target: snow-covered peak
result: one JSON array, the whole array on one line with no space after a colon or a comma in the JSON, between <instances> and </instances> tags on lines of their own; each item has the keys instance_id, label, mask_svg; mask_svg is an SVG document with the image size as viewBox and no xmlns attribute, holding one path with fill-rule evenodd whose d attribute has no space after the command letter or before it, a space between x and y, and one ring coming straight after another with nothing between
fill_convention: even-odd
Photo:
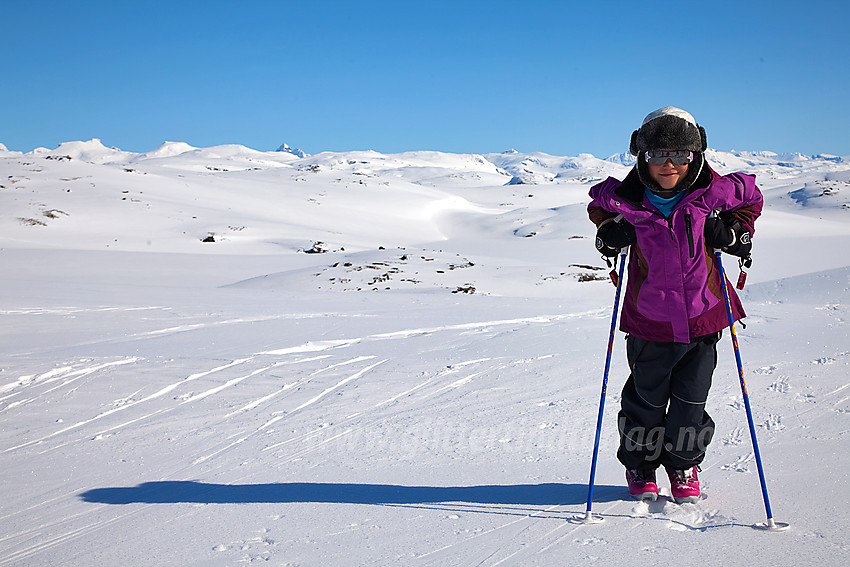
<instances>
[{"instance_id":1,"label":"snow-covered peak","mask_svg":"<svg viewBox=\"0 0 850 567\"><path fill-rule=\"evenodd\" d=\"M819 159L836 163L845 163L848 159L845 157L838 156L831 154L818 154L814 156L813 155L813 159Z\"/></svg>"},{"instance_id":2,"label":"snow-covered peak","mask_svg":"<svg viewBox=\"0 0 850 567\"><path fill-rule=\"evenodd\" d=\"M125 163L136 157L138 154L123 151L117 148L109 148L103 145L100 139L94 138L87 141L71 141L60 144L56 149L37 148L29 154L36 156L66 157L92 163L102 164L113 163Z\"/></svg>"},{"instance_id":3,"label":"snow-covered peak","mask_svg":"<svg viewBox=\"0 0 850 567\"><path fill-rule=\"evenodd\" d=\"M277 148L276 152L283 152L292 154L297 157L302 158L309 157L310 154L308 154L302 150L298 148L294 148L285 143L284 143L279 147Z\"/></svg>"},{"instance_id":4,"label":"snow-covered peak","mask_svg":"<svg viewBox=\"0 0 850 567\"><path fill-rule=\"evenodd\" d=\"M4 144L0 143L0 157L8 157L17 156L21 155L21 152L10 151Z\"/></svg>"},{"instance_id":5,"label":"snow-covered peak","mask_svg":"<svg viewBox=\"0 0 850 567\"><path fill-rule=\"evenodd\" d=\"M512 175L511 184L539 184L561 180L575 180L584 181L596 179L603 179L610 175L622 175L625 171L622 165L597 158L591 154L583 153L576 157L560 156L553 156L542 152L522 153L510 153L486 154L484 157L501 169Z\"/></svg>"},{"instance_id":6,"label":"snow-covered peak","mask_svg":"<svg viewBox=\"0 0 850 567\"><path fill-rule=\"evenodd\" d=\"M707 161L717 170L722 173L727 173L731 171L741 171L754 174L767 168L777 175L787 175L793 172L810 171L831 171L837 169L844 169L845 159L837 156L828 155L816 155L812 156L799 153L784 153L780 154L769 151L739 151L733 150L729 152L718 151L710 148L705 152Z\"/></svg>"},{"instance_id":7,"label":"snow-covered peak","mask_svg":"<svg viewBox=\"0 0 850 567\"><path fill-rule=\"evenodd\" d=\"M636 164L636 157L632 155L628 152L623 152L607 157L606 161L630 167Z\"/></svg>"},{"instance_id":8,"label":"snow-covered peak","mask_svg":"<svg viewBox=\"0 0 850 567\"><path fill-rule=\"evenodd\" d=\"M145 158L161 158L177 156L187 152L199 149L184 142L171 142L167 141L155 149L142 155Z\"/></svg>"},{"instance_id":9,"label":"snow-covered peak","mask_svg":"<svg viewBox=\"0 0 850 567\"><path fill-rule=\"evenodd\" d=\"M175 169L189 171L214 172L221 172L251 170L284 167L297 159L294 155L287 153L255 150L240 144L227 144L203 148L198 148L182 142L166 142L158 148L145 154L138 155L134 162L140 164L160 165L169 169Z\"/></svg>"}]
</instances>

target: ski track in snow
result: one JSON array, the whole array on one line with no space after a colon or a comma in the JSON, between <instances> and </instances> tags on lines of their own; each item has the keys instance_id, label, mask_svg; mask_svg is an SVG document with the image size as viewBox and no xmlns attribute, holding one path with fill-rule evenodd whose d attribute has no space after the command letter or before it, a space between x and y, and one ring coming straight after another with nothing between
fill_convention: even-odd
<instances>
[{"instance_id":1,"label":"ski track in snow","mask_svg":"<svg viewBox=\"0 0 850 567\"><path fill-rule=\"evenodd\" d=\"M464 557L464 564L490 566L535 564L556 548L565 544L602 545L608 543L605 539L589 536L593 529L581 522L583 515L559 505L552 505L533 510L515 510L519 518L513 519L454 543L417 556L417 560L424 560L429 565L444 565ZM627 521L657 522L671 530L683 532L722 529L740 525L712 510L705 511L698 505L678 505L663 497L654 503L621 501L608 504L600 515L609 523L618 522L621 526ZM487 512L496 512L492 507Z\"/></svg>"},{"instance_id":2,"label":"ski track in snow","mask_svg":"<svg viewBox=\"0 0 850 567\"><path fill-rule=\"evenodd\" d=\"M268 355L279 355L306 352L314 352L338 348L345 348L365 341L380 340L393 340L406 339L418 336L425 336L444 331L459 331L480 330L492 327L516 325L521 324L546 324L563 320L593 317L598 317L602 314L598 309L583 313L560 314L556 315L469 323L423 328L416 328L384 333L379 333L358 338L314 341L309 341L303 345L271 350L258 353Z\"/></svg>"},{"instance_id":3,"label":"ski track in snow","mask_svg":"<svg viewBox=\"0 0 850 567\"><path fill-rule=\"evenodd\" d=\"M252 435L260 432L270 427L279 421L288 417L293 413L300 411L316 403L332 392L337 390L344 385L361 377L373 369L387 361L383 360L365 368L327 388L318 395L303 403L286 414L274 417L253 432L241 437L235 441L220 449L210 454L198 458L193 461L193 464L199 464L228 450L244 442ZM270 450L287 443L284 442L279 444L264 448L263 450ZM362 357L343 364L348 364L361 361Z\"/></svg>"},{"instance_id":4,"label":"ski track in snow","mask_svg":"<svg viewBox=\"0 0 850 567\"><path fill-rule=\"evenodd\" d=\"M64 316L88 313L123 312L154 311L170 311L171 307L159 306L121 307L114 306L92 307L55 307L51 308L37 307L0 310L0 315L60 315Z\"/></svg>"},{"instance_id":5,"label":"ski track in snow","mask_svg":"<svg viewBox=\"0 0 850 567\"><path fill-rule=\"evenodd\" d=\"M485 548L491 550L488 556L481 558L481 564L498 565L537 553L542 554L567 539L581 527L564 522L531 539L526 537L536 523L546 519L569 519L572 513L556 505L528 511L517 510L520 516L462 541L428 553L419 558L428 560L448 557L469 545L475 546L480 539L494 538ZM346 341L322 341L309 343L307 348L279 349L271 352L289 359L265 365L197 393L173 397L176 405L140 415L129 421L95 432L95 438L186 405L203 401L249 379L283 366L321 362L332 355L322 355L305 358L292 358L307 352L336 349ZM390 406L399 400L417 395L423 400L470 384L476 377L506 368L510 363L485 358L456 362L416 385L375 404L374 409ZM322 426L265 447L262 451L273 451L277 460L295 461L381 419L381 415L368 417L358 413L327 426ZM258 358L267 358L273 353L265 352L252 357L237 359L191 375L168 385L139 400L128 402L40 438L3 450L8 452L43 444L49 440L113 415L161 398L197 381L257 362ZM227 440L217 449L194 458L190 466L195 466L221 455L297 412L309 408L340 388L385 363L386 359L373 363L331 384L316 395L231 441ZM375 355L363 355L319 367L298 382L288 383L226 415L224 419L255 410L278 395L301 387L317 377L337 369L372 361ZM133 358L71 370L71 366L46 372L30 382L20 381L15 386L42 385L64 380L59 386L52 387L41 395L52 392L76 379L127 364L140 364L140 359ZM106 522L96 521L57 536L51 540L23 550L10 558L28 556L106 528L116 522L129 518L138 511L120 515ZM682 520L664 518L676 529L704 529L701 518L687 517ZM428 329L428 333L442 331L492 327L497 323L490 322ZM405 331L372 335L383 339L390 337L399 339L424 334L422 328ZM521 320L511 320L510 323L549 323L553 318L532 318ZM602 513L618 516L614 511L622 507L622 502L606 506ZM484 369L455 376L464 369L482 365ZM64 441L42 451L62 448L75 441ZM179 478L191 469L186 466L171 476ZM66 518L55 523L56 528L76 518ZM527 361L517 360L512 364L522 364ZM364 342L360 338L349 344Z\"/></svg>"},{"instance_id":6,"label":"ski track in snow","mask_svg":"<svg viewBox=\"0 0 850 567\"><path fill-rule=\"evenodd\" d=\"M315 394L287 410L276 409L262 424L220 441L216 449L191 457L191 463L172 472L166 478L184 478L194 468L221 456L296 414L317 404L334 393L390 361L367 353L335 362L337 349L374 344L388 340L401 340L447 332L459 333L516 324L541 325L572 317L551 316L420 328L368 335L353 339L309 341L302 345L257 353L190 374L138 399L139 389L114 402L117 406L28 442L3 449L5 453L38 446L40 454L101 436L217 397L245 382L283 367L302 367L300 380L274 385L274 389L222 415L222 421L253 413L283 395L288 395L325 376L332 379ZM564 544L605 545L605 539L580 536L588 529L571 521L577 512L558 505L516 508L480 505L483 513L498 513L498 507L515 518L416 557L418 561L436 565L455 557L466 557L472 565L511 565L531 562ZM263 446L261 451L273 453L275 462L293 462L387 418L390 414L377 412L406 399L414 406L430 398L470 385L476 378L525 363L529 360L486 357L453 362L417 383L374 404L371 408ZM612 522L628 520L659 521L673 531L700 531L741 525L713 511L661 502L649 504L617 501L599 506L597 512ZM21 547L29 535L21 532L7 535L1 542L11 544L18 550L0 561L0 565L9 564L106 529L119 522L126 521L156 505L149 504L103 521L99 506L78 516L59 518L43 527L58 533L49 539ZM70 364L24 377L0 389L8 397L22 390L43 389L28 402L59 392L85 377L94 377L145 363L144 359L135 357L81 367ZM169 397L172 405L139 414L126 421L97 430L75 439L62 439L63 435ZM734 464L721 466L720 470L748 472L754 456L748 452ZM765 389L782 395L791 390L787 379L779 378ZM782 431L780 415L770 415L764 425L769 431ZM191 386L219 376L218 384L193 392ZM730 445L740 444L743 431L739 428L728 437ZM74 494L70 492L37 506L48 506ZM834 398L849 386L845 385L826 393ZM446 502L432 506L450 511L457 508ZM361 368L340 376L338 372L354 365ZM2 409L8 411L25 404L11 404ZM2 518L13 522L17 512ZM222 376L239 369L237 376ZM581 316L599 316L595 311ZM181 326L187 333L195 329Z\"/></svg>"},{"instance_id":7,"label":"ski track in snow","mask_svg":"<svg viewBox=\"0 0 850 567\"><path fill-rule=\"evenodd\" d=\"M153 419L162 420L169 413L216 398L241 384L279 368L320 363L335 356L323 353L374 341L404 340L442 332L460 333L510 325L541 325L578 317L598 317L598 311L588 313L479 322L378 333L354 339L310 341L301 346L267 351L229 361L161 386L154 392L143 396L138 389L113 401L114 407L41 436L3 448L0 454L35 449L41 455L100 438ZM297 391L317 379L351 366L363 367L330 383L315 395L285 411L279 410L260 425L219 443L219 447L191 458L191 464L179 467L165 478L182 478L194 467L222 455L297 413L310 408L340 389L386 363L389 359L375 361L376 355L366 354L319 366L312 370L302 372L303 378L274 387L275 389L224 414L221 419L226 420L257 411L280 396ZM0 410L6 412L62 392L84 377L105 378L117 369L126 366L137 370L147 362L138 356L125 359L81 366L77 363L67 364L44 372L22 377L0 389L5 396L2 401L14 396L27 395L26 400L9 403ZM119 514L106 521L99 517L101 506L73 516L58 518L42 526L57 534L28 546L23 542L31 537L23 532L8 534L0 542L17 549L0 561L4 565L36 555L81 537L85 537L142 513L153 504L149 504L131 512ZM469 385L478 377L508 367L511 363L487 358L456 361L418 383L391 395L373 405L371 412L388 409L406 399L414 404ZM276 461L294 462L310 453L386 418L386 414L367 415L359 412L330 424L321 426L263 447L261 451L274 453ZM77 489L5 516L4 520L13 521L16 516L66 499L81 490ZM168 332L193 332L209 325L181 325L144 335L153 336ZM222 376L216 385L194 392L190 387L201 382L208 382L217 376ZM557 510L557 505L529 513L533 517ZM243 368L236 377L226 378L221 375ZM170 403L146 410L145 407L165 400ZM107 421L114 423L93 430L92 425ZM475 366L484 368L456 375ZM528 360L517 360L513 364L527 364ZM261 363L276 357L284 360ZM87 523L85 517L98 517ZM505 527L524 520L513 520ZM315 356L302 356L310 353L319 353ZM115 420L125 414L125 420Z\"/></svg>"}]
</instances>

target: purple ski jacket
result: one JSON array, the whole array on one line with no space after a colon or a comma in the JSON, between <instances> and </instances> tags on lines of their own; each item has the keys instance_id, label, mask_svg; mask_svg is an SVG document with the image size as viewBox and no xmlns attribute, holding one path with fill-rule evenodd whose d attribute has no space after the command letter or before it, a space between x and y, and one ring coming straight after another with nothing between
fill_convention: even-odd
<instances>
[{"instance_id":1,"label":"purple ski jacket","mask_svg":"<svg viewBox=\"0 0 850 567\"><path fill-rule=\"evenodd\" d=\"M622 182L612 177L590 188L589 218L598 225L618 215L635 227L636 242L630 247L627 284L624 293L620 330L650 341L688 343L693 339L719 331L729 325L719 272L713 250L706 247L703 236L705 221L714 210L731 212L752 235L756 218L761 214L763 199L752 175L737 173L722 176L713 171L706 162L702 172L692 187L666 219L647 199L635 168ZM734 320L745 316L741 303L732 286L728 285Z\"/></svg>"}]
</instances>

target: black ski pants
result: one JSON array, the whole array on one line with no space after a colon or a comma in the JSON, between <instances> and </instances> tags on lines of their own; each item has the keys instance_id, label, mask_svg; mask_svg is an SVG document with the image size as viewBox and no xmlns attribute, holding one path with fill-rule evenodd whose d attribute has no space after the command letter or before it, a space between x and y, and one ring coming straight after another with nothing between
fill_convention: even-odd
<instances>
[{"instance_id":1,"label":"black ski pants","mask_svg":"<svg viewBox=\"0 0 850 567\"><path fill-rule=\"evenodd\" d=\"M627 336L627 358L631 373L622 391L621 409L618 416L620 442L617 457L627 469L654 470L661 465L675 470L688 469L701 463L714 432L714 422L704 409L717 361L716 345L721 336L720 332L694 339L689 343L656 342L644 340L631 335Z\"/></svg>"}]
</instances>

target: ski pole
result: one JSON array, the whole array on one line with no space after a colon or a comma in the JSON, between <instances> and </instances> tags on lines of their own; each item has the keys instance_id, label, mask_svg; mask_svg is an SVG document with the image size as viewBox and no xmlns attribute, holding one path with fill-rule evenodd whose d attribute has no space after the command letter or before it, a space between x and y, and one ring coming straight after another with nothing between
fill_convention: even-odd
<instances>
[{"instance_id":1,"label":"ski pole","mask_svg":"<svg viewBox=\"0 0 850 567\"><path fill-rule=\"evenodd\" d=\"M601 430L608 378L615 334L618 311L623 279L627 248L622 248L620 252L620 265L617 274L615 301L614 302L606 359L598 412L594 446L593 451L588 489L586 515L575 518L581 522L589 524L602 522L604 518L592 515L592 500L596 468L601 435Z\"/></svg>"},{"instance_id":2,"label":"ski pole","mask_svg":"<svg viewBox=\"0 0 850 567\"><path fill-rule=\"evenodd\" d=\"M744 403L748 420L749 429L760 480L761 488L767 517L765 523L757 523L753 527L757 529L772 531L784 530L790 527L788 523L774 521L769 500L765 477L756 435L750 403L745 380L742 362L734 323L734 319L728 289L728 284L721 258L721 251L717 250L715 254L720 275L724 298L726 306L733 345Z\"/></svg>"}]
</instances>

